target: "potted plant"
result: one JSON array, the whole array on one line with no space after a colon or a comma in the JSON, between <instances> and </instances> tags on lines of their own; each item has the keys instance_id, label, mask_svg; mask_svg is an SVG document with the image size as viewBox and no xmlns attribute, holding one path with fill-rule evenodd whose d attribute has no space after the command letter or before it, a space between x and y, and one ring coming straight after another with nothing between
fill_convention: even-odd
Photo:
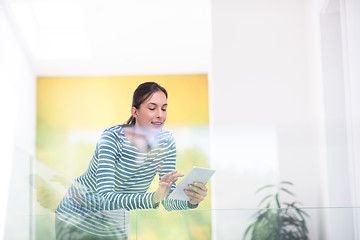
<instances>
[{"instance_id":1,"label":"potted plant","mask_svg":"<svg viewBox=\"0 0 360 240\"><path fill-rule=\"evenodd\" d=\"M284 181L276 185L267 185L260 188L256 193L272 190L274 190L264 197L259 204L260 209L254 214L255 221L248 226L244 234L243 239L247 239L247 236L251 235L250 240L284 240L288 239L295 240L299 239L304 240L308 240L308 230L306 224L306 218L310 216L297 206L298 202L280 202L280 194L286 194L295 197L293 193L286 188L294 185L288 181Z\"/></svg>"}]
</instances>

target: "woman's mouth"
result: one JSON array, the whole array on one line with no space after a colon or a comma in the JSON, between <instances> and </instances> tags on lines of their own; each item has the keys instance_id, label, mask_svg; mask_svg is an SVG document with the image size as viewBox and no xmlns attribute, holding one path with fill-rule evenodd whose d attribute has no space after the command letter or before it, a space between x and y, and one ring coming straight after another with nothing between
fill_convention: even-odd
<instances>
[{"instance_id":1,"label":"woman's mouth","mask_svg":"<svg viewBox=\"0 0 360 240\"><path fill-rule=\"evenodd\" d=\"M161 127L163 125L162 122L151 122L154 127Z\"/></svg>"}]
</instances>

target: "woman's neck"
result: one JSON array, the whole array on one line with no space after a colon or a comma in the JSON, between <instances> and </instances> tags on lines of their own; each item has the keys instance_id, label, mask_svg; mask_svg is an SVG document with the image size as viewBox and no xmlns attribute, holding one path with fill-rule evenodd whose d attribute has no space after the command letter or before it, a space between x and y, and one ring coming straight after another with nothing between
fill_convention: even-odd
<instances>
[{"instance_id":1,"label":"woman's neck","mask_svg":"<svg viewBox=\"0 0 360 240\"><path fill-rule=\"evenodd\" d=\"M144 152L149 151L150 147L150 143L154 142L155 134L150 134L150 132L142 129L140 129L134 126L128 126L124 128L124 133L125 135L132 144L141 151Z\"/></svg>"}]
</instances>

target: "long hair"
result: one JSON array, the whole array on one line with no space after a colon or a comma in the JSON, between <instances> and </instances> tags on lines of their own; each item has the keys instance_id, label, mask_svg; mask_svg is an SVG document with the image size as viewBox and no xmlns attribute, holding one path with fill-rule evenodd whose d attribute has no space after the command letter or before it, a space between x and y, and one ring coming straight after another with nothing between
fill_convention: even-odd
<instances>
[{"instance_id":1,"label":"long hair","mask_svg":"<svg viewBox=\"0 0 360 240\"><path fill-rule=\"evenodd\" d=\"M134 107L139 110L140 105L150 97L157 91L162 91L168 99L168 95L166 89L159 85L158 83L154 82L146 82L139 85L134 92L132 102L132 107ZM127 120L126 124L131 125L135 125L137 119L132 116Z\"/></svg>"}]
</instances>

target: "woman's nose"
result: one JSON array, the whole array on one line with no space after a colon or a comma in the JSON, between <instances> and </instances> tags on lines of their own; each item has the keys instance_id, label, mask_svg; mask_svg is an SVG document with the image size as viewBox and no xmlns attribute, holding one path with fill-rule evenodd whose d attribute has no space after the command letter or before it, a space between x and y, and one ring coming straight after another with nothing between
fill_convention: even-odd
<instances>
[{"instance_id":1,"label":"woman's nose","mask_svg":"<svg viewBox=\"0 0 360 240\"><path fill-rule=\"evenodd\" d=\"M156 116L157 118L161 118L162 116L162 110L160 109L159 108L156 112Z\"/></svg>"}]
</instances>

